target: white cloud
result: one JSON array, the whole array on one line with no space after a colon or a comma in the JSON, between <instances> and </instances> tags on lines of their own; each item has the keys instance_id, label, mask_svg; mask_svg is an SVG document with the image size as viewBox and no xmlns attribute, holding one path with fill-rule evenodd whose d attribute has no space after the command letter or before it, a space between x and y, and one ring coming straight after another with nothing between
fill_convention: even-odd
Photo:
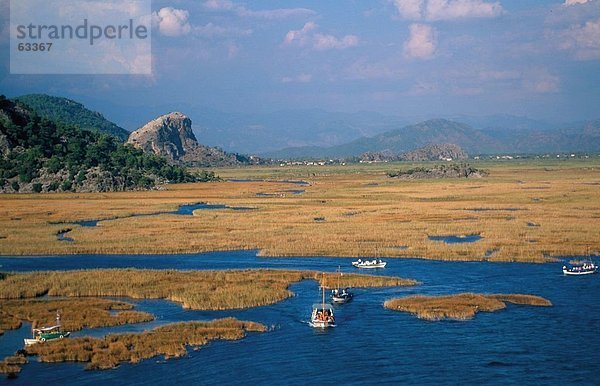
<instances>
[{"instance_id":1,"label":"white cloud","mask_svg":"<svg viewBox=\"0 0 600 386\"><path fill-rule=\"evenodd\" d=\"M564 6L570 6L580 4L584 4L593 0L565 0Z\"/></svg>"},{"instance_id":2,"label":"white cloud","mask_svg":"<svg viewBox=\"0 0 600 386\"><path fill-rule=\"evenodd\" d=\"M158 12L153 12L152 17L153 25L157 27L161 35L172 37L187 35L191 32L192 28L188 21L189 13L187 10L177 9L170 7L161 8Z\"/></svg>"},{"instance_id":3,"label":"white cloud","mask_svg":"<svg viewBox=\"0 0 600 386\"><path fill-rule=\"evenodd\" d=\"M303 8L285 8L266 10L261 10L257 11L249 9L244 6L236 4L229 0L208 0L203 3L204 8L213 11L231 11L241 17L250 17L271 20L281 19L299 16L309 16L314 15L317 13L311 9Z\"/></svg>"},{"instance_id":4,"label":"white cloud","mask_svg":"<svg viewBox=\"0 0 600 386\"><path fill-rule=\"evenodd\" d=\"M284 45L289 45L296 44L300 46L305 46L309 42L311 35L311 31L315 30L318 26L313 22L306 22L302 29L298 30L289 30L284 39Z\"/></svg>"},{"instance_id":5,"label":"white cloud","mask_svg":"<svg viewBox=\"0 0 600 386\"><path fill-rule=\"evenodd\" d=\"M342 49L352 47L358 45L358 37L354 35L346 35L340 39L332 35L315 34L314 39L314 49L319 50Z\"/></svg>"},{"instance_id":6,"label":"white cloud","mask_svg":"<svg viewBox=\"0 0 600 386\"><path fill-rule=\"evenodd\" d=\"M336 37L333 35L317 33L318 25L312 21L306 23L301 30L292 30L288 31L284 39L283 44L285 46L298 46L302 47L307 46L315 50L319 50L321 51L335 49L344 49L358 45L359 40L357 36L353 35L346 35L340 38Z\"/></svg>"},{"instance_id":7,"label":"white cloud","mask_svg":"<svg viewBox=\"0 0 600 386\"><path fill-rule=\"evenodd\" d=\"M583 25L576 25L559 33L559 48L565 50L573 51L577 59L585 60L600 59L600 19L592 21L588 21Z\"/></svg>"},{"instance_id":8,"label":"white cloud","mask_svg":"<svg viewBox=\"0 0 600 386\"><path fill-rule=\"evenodd\" d=\"M560 87L560 79L559 77L548 72L548 70L542 68L528 71L527 73L523 75L523 85L526 90L533 93L537 93L541 94L557 92Z\"/></svg>"},{"instance_id":9,"label":"white cloud","mask_svg":"<svg viewBox=\"0 0 600 386\"><path fill-rule=\"evenodd\" d=\"M487 3L481 0L429 0L427 4L426 16L427 20L447 20L463 18L489 18L498 16L502 14L503 9L499 2Z\"/></svg>"},{"instance_id":10,"label":"white cloud","mask_svg":"<svg viewBox=\"0 0 600 386\"><path fill-rule=\"evenodd\" d=\"M500 2L495 2L489 3L484 0L394 0L394 4L400 16L405 19L414 20L425 20L429 21L450 20L472 18L490 18L499 16L504 12Z\"/></svg>"},{"instance_id":11,"label":"white cloud","mask_svg":"<svg viewBox=\"0 0 600 386\"><path fill-rule=\"evenodd\" d=\"M252 34L253 31L250 29L242 29L231 27L225 27L219 26L209 22L203 26L195 26L193 29L195 35L206 38L216 38L221 37L223 38L241 36L246 36Z\"/></svg>"},{"instance_id":12,"label":"white cloud","mask_svg":"<svg viewBox=\"0 0 600 386\"><path fill-rule=\"evenodd\" d=\"M406 58L422 59L424 60L433 58L435 54L437 46L437 42L435 30L431 26L423 24L414 23L409 26L410 34L408 39L404 44L404 54Z\"/></svg>"},{"instance_id":13,"label":"white cloud","mask_svg":"<svg viewBox=\"0 0 600 386\"><path fill-rule=\"evenodd\" d=\"M230 10L234 9L234 5L231 1L227 0L208 0L204 2L203 6L208 9L213 10Z\"/></svg>"},{"instance_id":14,"label":"white cloud","mask_svg":"<svg viewBox=\"0 0 600 386\"><path fill-rule=\"evenodd\" d=\"M312 75L310 74L303 74L305 73L292 77L283 77L281 80L282 83L309 83L312 79Z\"/></svg>"},{"instance_id":15,"label":"white cloud","mask_svg":"<svg viewBox=\"0 0 600 386\"><path fill-rule=\"evenodd\" d=\"M405 19L419 20L421 17L424 0L394 0L394 4L396 7L401 17Z\"/></svg>"}]
</instances>

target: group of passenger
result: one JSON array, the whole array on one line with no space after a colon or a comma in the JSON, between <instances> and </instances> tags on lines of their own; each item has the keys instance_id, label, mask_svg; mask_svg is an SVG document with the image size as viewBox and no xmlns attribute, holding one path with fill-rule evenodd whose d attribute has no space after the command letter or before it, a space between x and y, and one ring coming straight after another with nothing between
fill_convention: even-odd
<instances>
[{"instance_id":1,"label":"group of passenger","mask_svg":"<svg viewBox=\"0 0 600 386\"><path fill-rule=\"evenodd\" d=\"M320 321L332 323L334 322L334 318L330 310L324 310L322 311L318 311L316 314L316 319Z\"/></svg>"}]
</instances>

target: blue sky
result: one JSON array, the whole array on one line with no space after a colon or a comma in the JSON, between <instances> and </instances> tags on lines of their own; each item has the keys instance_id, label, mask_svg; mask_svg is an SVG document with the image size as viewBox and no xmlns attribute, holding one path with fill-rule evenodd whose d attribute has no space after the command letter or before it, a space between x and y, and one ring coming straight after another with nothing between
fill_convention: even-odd
<instances>
[{"instance_id":1,"label":"blue sky","mask_svg":"<svg viewBox=\"0 0 600 386\"><path fill-rule=\"evenodd\" d=\"M153 5L153 74L149 76L127 76L87 75L69 76L47 75L26 76L9 74L7 20L2 21L0 93L13 96L34 92L65 96L85 102L100 110L112 103L131 105L190 104L234 112L265 112L288 109L320 108L331 111L351 112L364 110L402 116L429 118L459 114L478 115L504 113L558 121L600 118L600 0L436 0L314 1L154 0ZM2 15L7 15L8 0L0 0Z\"/></svg>"}]
</instances>

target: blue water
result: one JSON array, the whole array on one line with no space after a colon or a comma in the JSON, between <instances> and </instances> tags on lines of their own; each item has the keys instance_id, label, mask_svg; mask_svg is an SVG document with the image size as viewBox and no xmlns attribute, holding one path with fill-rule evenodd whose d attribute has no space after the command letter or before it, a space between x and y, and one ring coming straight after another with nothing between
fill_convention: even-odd
<instances>
[{"instance_id":1,"label":"blue water","mask_svg":"<svg viewBox=\"0 0 600 386\"><path fill-rule=\"evenodd\" d=\"M253 207L233 207L222 204L210 204L202 202L197 203L180 205L176 211L168 212L163 212L144 214L134 214L130 216L123 217L119 217L119 219L131 217L145 217L162 215L167 214L171 214L187 216L193 216L193 212L196 210L207 210L230 209L237 211L248 211L258 209ZM101 220L83 220L74 222L67 224L75 224L84 227L96 227ZM59 241L72 243L76 240L66 235L72 230L68 230L57 233L57 238ZM101 221L110 221L113 219L106 219Z\"/></svg>"},{"instance_id":2,"label":"blue water","mask_svg":"<svg viewBox=\"0 0 600 386\"><path fill-rule=\"evenodd\" d=\"M233 342L213 342L197 351L190 350L187 358L164 361L158 357L135 365L124 364L111 371L83 371L83 364L41 364L33 357L13 384L197 384L210 385L233 384L434 384L599 384L600 330L599 275L568 277L561 274L562 262L541 265L529 264L473 262L447 262L420 260L389 259L386 268L373 273L418 279L423 284L413 287L370 289L354 289L355 297L352 302L336 307L338 327L325 331L314 330L306 324L311 304L319 298L316 281L305 281L291 286L295 296L278 304L246 310L211 312L183 310L178 304L160 300L128 300L137 304L137 309L154 313L158 318L153 322L108 329L99 329L76 332L74 336L90 335L99 336L109 332L139 331L165 323L229 316L258 321L273 327L272 331L261 334L249 334L245 339ZM110 267L166 268L185 269L288 268L335 271L339 265L343 272L355 272L350 258L257 258L254 250L203 254L147 256L102 256L86 255L26 258L0 258L1 270L72 269ZM494 313L480 313L469 321L427 322L406 314L386 310L381 306L386 299L414 294L452 294L467 291L490 293L523 293L539 295L553 301L554 307L536 307L508 305L507 309ZM14 352L29 329L23 328L0 337L0 352Z\"/></svg>"},{"instance_id":3,"label":"blue water","mask_svg":"<svg viewBox=\"0 0 600 386\"><path fill-rule=\"evenodd\" d=\"M428 236L428 239L434 241L442 241L447 244L462 243L471 243L480 240L482 237L479 235L471 235L461 236L451 235L449 236Z\"/></svg>"}]
</instances>

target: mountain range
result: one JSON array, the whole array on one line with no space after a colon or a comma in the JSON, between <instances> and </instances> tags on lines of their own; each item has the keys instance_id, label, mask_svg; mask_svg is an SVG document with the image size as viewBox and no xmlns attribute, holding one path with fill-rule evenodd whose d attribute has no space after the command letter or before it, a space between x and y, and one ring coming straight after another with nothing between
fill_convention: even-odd
<instances>
[{"instance_id":1,"label":"mountain range","mask_svg":"<svg viewBox=\"0 0 600 386\"><path fill-rule=\"evenodd\" d=\"M398 154L402 153L431 144L453 143L459 146L471 155L504 153L513 154L539 154L551 152L600 152L600 120L591 121L562 128L547 128L543 129L523 128L476 129L469 125L445 119L433 119L416 124L406 126L370 137L363 137L342 145L327 147L307 147L289 148L265 154L276 159L293 158L339 158L350 157L367 152L386 152Z\"/></svg>"},{"instance_id":2,"label":"mountain range","mask_svg":"<svg viewBox=\"0 0 600 386\"><path fill-rule=\"evenodd\" d=\"M158 106L130 106L104 103L104 114L120 124L113 124L102 114L88 110L80 103L64 98L35 94L18 98L42 116L48 117L113 134L125 141L130 133L122 127L133 131L143 126L154 117L161 116L166 111L183 111L194 122L192 129L197 141L207 147L216 147L232 152L259 155L266 158L283 159L296 158L336 158L355 157L367 152L384 152L400 154L432 144L452 143L459 146L471 155L506 153L510 154L521 153L534 154L554 152L600 152L600 120L572 123L554 123L503 114L479 117L459 116L427 120L417 117L400 117L368 112L345 113L324 111L319 109L278 111L269 113L227 113L189 103L177 106L173 102Z\"/></svg>"}]
</instances>

